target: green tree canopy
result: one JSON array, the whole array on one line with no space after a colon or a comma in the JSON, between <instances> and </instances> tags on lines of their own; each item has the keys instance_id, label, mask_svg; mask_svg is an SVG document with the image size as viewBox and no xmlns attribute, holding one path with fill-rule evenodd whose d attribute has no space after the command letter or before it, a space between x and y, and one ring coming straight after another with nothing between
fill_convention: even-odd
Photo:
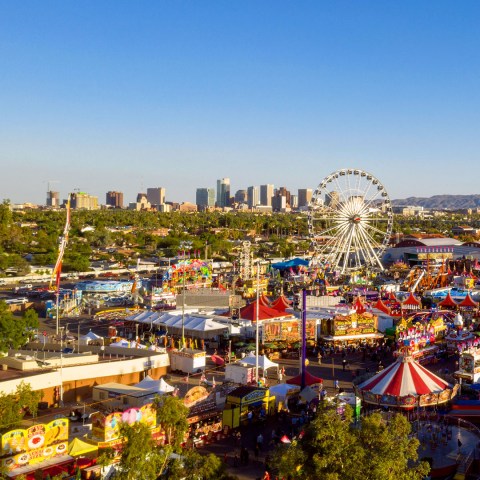
<instances>
[{"instance_id":1,"label":"green tree canopy","mask_svg":"<svg viewBox=\"0 0 480 480\"><path fill-rule=\"evenodd\" d=\"M3 300L0 300L0 352L6 352L9 348L17 349L27 343L32 336L34 330L38 328L38 315L34 310L29 309L24 313L22 317L18 317L14 316L9 307Z\"/></svg>"},{"instance_id":2,"label":"green tree canopy","mask_svg":"<svg viewBox=\"0 0 480 480\"><path fill-rule=\"evenodd\" d=\"M306 429L303 438L287 446L280 446L274 453L272 464L276 466L281 476L288 479L309 480L420 480L429 472L430 466L425 462L418 462L418 452L419 443L416 438L409 438L410 424L403 415L397 414L387 422L380 414L373 414L362 419L360 426L352 426L352 410L348 407L343 420L334 409L320 410L316 417Z\"/></svg>"},{"instance_id":3,"label":"green tree canopy","mask_svg":"<svg viewBox=\"0 0 480 480\"><path fill-rule=\"evenodd\" d=\"M180 398L173 396L157 396L154 401L154 407L157 413L157 421L161 426L165 433L167 443L177 449L184 442L184 438L188 428L187 415L188 417L188 409Z\"/></svg>"}]
</instances>

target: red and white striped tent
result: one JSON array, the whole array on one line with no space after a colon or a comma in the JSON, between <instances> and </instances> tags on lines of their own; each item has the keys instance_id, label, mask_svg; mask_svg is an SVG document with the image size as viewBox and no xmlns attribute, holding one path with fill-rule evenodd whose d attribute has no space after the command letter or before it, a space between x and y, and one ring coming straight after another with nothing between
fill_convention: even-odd
<instances>
[{"instance_id":1,"label":"red and white striped tent","mask_svg":"<svg viewBox=\"0 0 480 480\"><path fill-rule=\"evenodd\" d=\"M411 408L415 406L422 406L435 405L449 401L457 393L458 385L453 388L445 381L431 372L414 360L412 356L408 355L400 355L397 361L371 378L356 386L356 394L366 402L382 405L404 408Z\"/></svg>"}]
</instances>

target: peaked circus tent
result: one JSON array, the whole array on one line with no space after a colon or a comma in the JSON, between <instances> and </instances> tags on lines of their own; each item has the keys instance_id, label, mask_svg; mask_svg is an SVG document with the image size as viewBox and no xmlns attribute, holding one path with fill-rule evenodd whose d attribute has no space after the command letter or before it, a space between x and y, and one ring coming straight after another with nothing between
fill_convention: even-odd
<instances>
[{"instance_id":1,"label":"peaked circus tent","mask_svg":"<svg viewBox=\"0 0 480 480\"><path fill-rule=\"evenodd\" d=\"M284 295L283 295L274 300L270 305L270 307L280 312L285 312L287 308L291 307L292 302L287 299Z\"/></svg>"},{"instance_id":2,"label":"peaked circus tent","mask_svg":"<svg viewBox=\"0 0 480 480\"><path fill-rule=\"evenodd\" d=\"M391 314L391 309L380 299L378 299L372 306L372 308L379 310L389 315Z\"/></svg>"},{"instance_id":3,"label":"peaked circus tent","mask_svg":"<svg viewBox=\"0 0 480 480\"><path fill-rule=\"evenodd\" d=\"M450 293L451 292L448 292L446 298L441 301L438 304L438 306L443 308L446 307L457 307L458 304L457 303L452 297Z\"/></svg>"},{"instance_id":4,"label":"peaked circus tent","mask_svg":"<svg viewBox=\"0 0 480 480\"><path fill-rule=\"evenodd\" d=\"M413 292L410 292L410 293L406 300L401 303L403 309L415 309L420 307L421 305L421 301L414 296Z\"/></svg>"},{"instance_id":5,"label":"peaked circus tent","mask_svg":"<svg viewBox=\"0 0 480 480\"><path fill-rule=\"evenodd\" d=\"M258 319L261 320L277 318L286 316L286 314L279 311L273 308L265 306L259 301L258 315ZM241 309L240 314L240 318L249 320L256 321L257 317L257 302L255 301L246 306Z\"/></svg>"},{"instance_id":6,"label":"peaked circus tent","mask_svg":"<svg viewBox=\"0 0 480 480\"><path fill-rule=\"evenodd\" d=\"M417 405L422 406L435 405L446 402L452 398L456 393L458 386L453 388L445 381L428 370L417 362L409 355L400 355L396 362L367 380L355 387L356 394L368 403L409 408Z\"/></svg>"},{"instance_id":7,"label":"peaked circus tent","mask_svg":"<svg viewBox=\"0 0 480 480\"><path fill-rule=\"evenodd\" d=\"M310 386L315 384L319 384L324 383L322 379L311 374L307 371L305 373L305 384L306 386ZM302 379L302 375L300 374L286 381L286 383L293 385L300 385L301 387Z\"/></svg>"},{"instance_id":8,"label":"peaked circus tent","mask_svg":"<svg viewBox=\"0 0 480 480\"><path fill-rule=\"evenodd\" d=\"M466 308L470 307L472 308L476 308L480 305L475 301L473 300L470 294L471 293L467 293L466 297L457 305L462 308Z\"/></svg>"}]
</instances>

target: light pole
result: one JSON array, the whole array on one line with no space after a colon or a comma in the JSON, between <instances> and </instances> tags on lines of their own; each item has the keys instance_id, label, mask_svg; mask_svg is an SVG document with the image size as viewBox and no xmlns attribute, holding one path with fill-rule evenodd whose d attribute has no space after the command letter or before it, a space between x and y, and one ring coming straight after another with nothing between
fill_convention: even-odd
<instances>
[{"instance_id":1,"label":"light pole","mask_svg":"<svg viewBox=\"0 0 480 480\"><path fill-rule=\"evenodd\" d=\"M258 373L259 363L259 357L258 359L259 351L259 283L260 277L259 273L260 269L260 259L257 262L257 273L256 277L257 281L256 298L256 364L255 362L256 368L255 376L257 387L258 385L259 377Z\"/></svg>"},{"instance_id":2,"label":"light pole","mask_svg":"<svg viewBox=\"0 0 480 480\"><path fill-rule=\"evenodd\" d=\"M183 263L184 261L183 270L183 282L182 305L182 338L181 343L183 349L185 346L184 323L185 317L185 306L186 272L186 250L192 247L192 241L183 241L179 244L183 251Z\"/></svg>"}]
</instances>

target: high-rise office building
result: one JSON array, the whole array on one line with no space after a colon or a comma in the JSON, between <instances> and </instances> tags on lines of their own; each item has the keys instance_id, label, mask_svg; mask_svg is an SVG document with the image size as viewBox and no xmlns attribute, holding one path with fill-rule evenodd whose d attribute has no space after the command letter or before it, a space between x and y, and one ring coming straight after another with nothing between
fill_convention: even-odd
<instances>
[{"instance_id":1,"label":"high-rise office building","mask_svg":"<svg viewBox=\"0 0 480 480\"><path fill-rule=\"evenodd\" d=\"M215 190L212 188L197 188L196 193L196 203L197 207L201 210L215 206Z\"/></svg>"},{"instance_id":2,"label":"high-rise office building","mask_svg":"<svg viewBox=\"0 0 480 480\"><path fill-rule=\"evenodd\" d=\"M282 195L278 190L275 194L272 199L272 210L276 212L282 212L286 210L287 206L287 199L285 195Z\"/></svg>"},{"instance_id":3,"label":"high-rise office building","mask_svg":"<svg viewBox=\"0 0 480 480\"><path fill-rule=\"evenodd\" d=\"M224 207L229 206L230 202L230 178L223 178L218 180L217 181L217 200L216 202L218 207Z\"/></svg>"},{"instance_id":4,"label":"high-rise office building","mask_svg":"<svg viewBox=\"0 0 480 480\"><path fill-rule=\"evenodd\" d=\"M290 207L293 209L298 209L298 196L293 194L291 194L290 199Z\"/></svg>"},{"instance_id":5,"label":"high-rise office building","mask_svg":"<svg viewBox=\"0 0 480 480\"><path fill-rule=\"evenodd\" d=\"M235 194L234 201L238 204L247 203L247 191L243 189L239 189Z\"/></svg>"},{"instance_id":6,"label":"high-rise office building","mask_svg":"<svg viewBox=\"0 0 480 480\"><path fill-rule=\"evenodd\" d=\"M286 187L281 187L276 190L276 196L283 196L286 198L286 202L287 206L290 206L291 204L291 197L290 199L291 194L290 191L287 190Z\"/></svg>"},{"instance_id":7,"label":"high-rise office building","mask_svg":"<svg viewBox=\"0 0 480 480\"><path fill-rule=\"evenodd\" d=\"M332 191L330 192L325 194L325 205L335 209L338 205L340 201L340 197L338 192L336 191Z\"/></svg>"},{"instance_id":8,"label":"high-rise office building","mask_svg":"<svg viewBox=\"0 0 480 480\"><path fill-rule=\"evenodd\" d=\"M165 188L161 187L157 187L153 188L147 188L147 198L148 202L152 205L157 205L157 206L165 203Z\"/></svg>"},{"instance_id":9,"label":"high-rise office building","mask_svg":"<svg viewBox=\"0 0 480 480\"><path fill-rule=\"evenodd\" d=\"M49 207L58 208L60 205L60 199L59 192L53 191L48 191L47 194L46 205Z\"/></svg>"},{"instance_id":10,"label":"high-rise office building","mask_svg":"<svg viewBox=\"0 0 480 480\"><path fill-rule=\"evenodd\" d=\"M265 185L261 185L260 188L260 204L266 206L271 206L272 204L272 198L274 194L274 185L272 184L267 184Z\"/></svg>"},{"instance_id":11,"label":"high-rise office building","mask_svg":"<svg viewBox=\"0 0 480 480\"><path fill-rule=\"evenodd\" d=\"M70 204L72 209L95 210L99 208L98 201L98 196L93 196L83 192L77 192L70 195Z\"/></svg>"},{"instance_id":12,"label":"high-rise office building","mask_svg":"<svg viewBox=\"0 0 480 480\"><path fill-rule=\"evenodd\" d=\"M111 207L114 208L119 208L119 209L123 208L123 192L114 191L110 191L106 193L106 205Z\"/></svg>"},{"instance_id":13,"label":"high-rise office building","mask_svg":"<svg viewBox=\"0 0 480 480\"><path fill-rule=\"evenodd\" d=\"M247 199L248 207L251 209L255 207L255 206L259 204L259 188L255 186L249 186L247 190Z\"/></svg>"},{"instance_id":14,"label":"high-rise office building","mask_svg":"<svg viewBox=\"0 0 480 480\"><path fill-rule=\"evenodd\" d=\"M313 190L311 189L298 189L298 208L300 208L308 206L308 205L312 199L313 194Z\"/></svg>"}]
</instances>

